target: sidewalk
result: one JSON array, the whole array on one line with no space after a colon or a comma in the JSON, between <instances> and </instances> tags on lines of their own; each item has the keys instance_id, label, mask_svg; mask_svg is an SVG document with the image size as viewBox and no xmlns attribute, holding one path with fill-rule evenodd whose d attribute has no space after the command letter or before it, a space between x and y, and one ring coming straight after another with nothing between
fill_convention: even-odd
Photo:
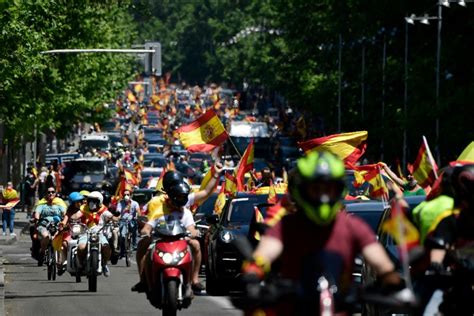
<instances>
[{"instance_id":1,"label":"sidewalk","mask_svg":"<svg viewBox=\"0 0 474 316\"><path fill-rule=\"evenodd\" d=\"M14 232L17 236L9 236L8 233L8 229L7 231L7 235L5 236L4 236L0 234L0 245L11 245L15 243L20 238L20 234L24 231L27 231L27 227L29 226L29 221L26 217L26 212L22 212L16 211L15 214L14 228ZM0 228L4 224L0 222Z\"/></svg>"}]
</instances>

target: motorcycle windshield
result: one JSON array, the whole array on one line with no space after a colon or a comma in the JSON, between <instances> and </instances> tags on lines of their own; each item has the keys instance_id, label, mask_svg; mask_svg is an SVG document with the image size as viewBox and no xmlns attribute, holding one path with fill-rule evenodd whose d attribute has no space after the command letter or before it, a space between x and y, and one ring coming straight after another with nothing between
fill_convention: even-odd
<instances>
[{"instance_id":1,"label":"motorcycle windshield","mask_svg":"<svg viewBox=\"0 0 474 316\"><path fill-rule=\"evenodd\" d=\"M171 219L173 220L164 221L160 221L156 227L155 229L155 233L159 236L173 237L174 236L183 236L187 233L185 228L178 219Z\"/></svg>"}]
</instances>

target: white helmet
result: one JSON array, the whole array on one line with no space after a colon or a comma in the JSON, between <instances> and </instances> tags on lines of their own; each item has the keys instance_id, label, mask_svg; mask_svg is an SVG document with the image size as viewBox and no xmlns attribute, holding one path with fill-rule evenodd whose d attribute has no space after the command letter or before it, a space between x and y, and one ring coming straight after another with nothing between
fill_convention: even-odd
<instances>
[{"instance_id":1,"label":"white helmet","mask_svg":"<svg viewBox=\"0 0 474 316\"><path fill-rule=\"evenodd\" d=\"M103 202L104 197L103 196L100 192L96 191L94 191L90 193L87 197L87 199L95 199L99 200L99 204L102 204Z\"/></svg>"}]
</instances>

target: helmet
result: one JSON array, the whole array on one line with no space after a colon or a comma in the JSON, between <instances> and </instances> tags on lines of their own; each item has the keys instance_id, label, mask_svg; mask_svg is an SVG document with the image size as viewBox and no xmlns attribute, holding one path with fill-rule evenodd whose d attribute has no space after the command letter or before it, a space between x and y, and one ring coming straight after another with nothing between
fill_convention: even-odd
<instances>
[{"instance_id":1,"label":"helmet","mask_svg":"<svg viewBox=\"0 0 474 316\"><path fill-rule=\"evenodd\" d=\"M328 225L333 221L342 206L341 200L344 194L345 188L344 178L345 174L344 164L340 159L328 152L311 152L306 156L298 159L296 168L291 171L289 177L289 188L291 196L298 208L302 209L307 217L319 225Z\"/></svg>"},{"instance_id":2,"label":"helmet","mask_svg":"<svg viewBox=\"0 0 474 316\"><path fill-rule=\"evenodd\" d=\"M90 193L90 192L86 190L83 190L79 192L82 196L83 194L83 197L87 198L87 197Z\"/></svg>"},{"instance_id":3,"label":"helmet","mask_svg":"<svg viewBox=\"0 0 474 316\"><path fill-rule=\"evenodd\" d=\"M176 184L171 187L166 191L173 204L174 205L180 207L184 206L187 204L188 200L188 196L190 193L190 188L188 184L183 181L183 182Z\"/></svg>"},{"instance_id":4,"label":"helmet","mask_svg":"<svg viewBox=\"0 0 474 316\"><path fill-rule=\"evenodd\" d=\"M102 204L104 199L103 195L99 192L98 191L94 191L90 193L87 197L88 200L93 199L95 199L99 201L99 204Z\"/></svg>"},{"instance_id":5,"label":"helmet","mask_svg":"<svg viewBox=\"0 0 474 316\"><path fill-rule=\"evenodd\" d=\"M84 198L84 196L78 192L73 192L69 194L68 199L71 205L72 204L76 202L82 201Z\"/></svg>"},{"instance_id":6,"label":"helmet","mask_svg":"<svg viewBox=\"0 0 474 316\"><path fill-rule=\"evenodd\" d=\"M168 193L169 193L168 190L175 185L183 182L184 181L182 176L179 172L173 171L169 171L167 172L166 172L163 178L163 190Z\"/></svg>"},{"instance_id":7,"label":"helmet","mask_svg":"<svg viewBox=\"0 0 474 316\"><path fill-rule=\"evenodd\" d=\"M451 179L452 187L453 187L456 204L468 202L468 206L472 208L474 205L474 164L465 164L467 165L459 166L455 167L452 173Z\"/></svg>"}]
</instances>

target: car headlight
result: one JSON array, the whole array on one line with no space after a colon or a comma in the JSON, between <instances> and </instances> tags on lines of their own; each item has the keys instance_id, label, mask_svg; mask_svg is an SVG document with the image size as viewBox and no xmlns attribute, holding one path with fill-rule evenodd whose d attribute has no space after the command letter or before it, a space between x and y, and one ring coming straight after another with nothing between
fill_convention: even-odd
<instances>
[{"instance_id":1,"label":"car headlight","mask_svg":"<svg viewBox=\"0 0 474 316\"><path fill-rule=\"evenodd\" d=\"M229 243L234 239L234 235L229 231L225 231L227 230L220 232L220 238L223 242L228 243Z\"/></svg>"}]
</instances>

